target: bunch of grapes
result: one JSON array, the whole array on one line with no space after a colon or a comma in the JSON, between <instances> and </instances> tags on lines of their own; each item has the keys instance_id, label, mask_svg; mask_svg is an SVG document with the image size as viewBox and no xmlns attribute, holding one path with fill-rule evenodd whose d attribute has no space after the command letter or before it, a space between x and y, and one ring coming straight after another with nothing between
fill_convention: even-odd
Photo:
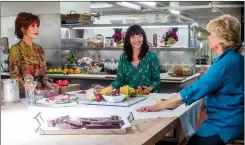
<instances>
[{"instance_id":1,"label":"bunch of grapes","mask_svg":"<svg viewBox=\"0 0 245 145\"><path fill-rule=\"evenodd\" d=\"M119 96L120 94L120 90L118 89L113 89L112 94L112 96Z\"/></svg>"}]
</instances>

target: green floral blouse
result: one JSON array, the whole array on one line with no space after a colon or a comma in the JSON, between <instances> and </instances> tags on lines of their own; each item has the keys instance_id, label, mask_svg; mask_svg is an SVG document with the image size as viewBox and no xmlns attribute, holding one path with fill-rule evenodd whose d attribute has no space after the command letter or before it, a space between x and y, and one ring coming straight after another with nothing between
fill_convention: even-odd
<instances>
[{"instance_id":1,"label":"green floral blouse","mask_svg":"<svg viewBox=\"0 0 245 145\"><path fill-rule=\"evenodd\" d=\"M159 61L158 57L156 53L152 51L149 51L143 59L139 63L136 68L131 62L128 62L126 53L124 52L120 57L117 75L115 81L110 84L114 88L119 88L125 85L128 85L134 88L138 88L138 86L146 86L151 87L153 88L152 92L158 92L158 91L160 87L160 72Z\"/></svg>"},{"instance_id":2,"label":"green floral blouse","mask_svg":"<svg viewBox=\"0 0 245 145\"><path fill-rule=\"evenodd\" d=\"M21 91L25 90L24 89L23 82L27 72L26 70L28 65L30 69L30 73L34 78L38 77L40 78L39 83L37 87L39 89L44 88L44 85L48 79L47 74L46 76L47 70L46 62L45 58L45 54L43 48L38 45L34 43L33 44L31 48L27 43L26 43L22 40L19 41L19 42L14 45L10 48L9 59L9 66L10 78L19 79L19 86Z\"/></svg>"}]
</instances>

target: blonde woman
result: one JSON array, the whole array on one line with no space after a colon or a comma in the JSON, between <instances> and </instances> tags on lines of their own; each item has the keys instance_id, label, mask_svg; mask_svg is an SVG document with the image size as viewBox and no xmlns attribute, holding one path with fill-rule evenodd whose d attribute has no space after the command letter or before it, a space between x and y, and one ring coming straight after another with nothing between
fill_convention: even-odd
<instances>
[{"instance_id":1,"label":"blonde woman","mask_svg":"<svg viewBox=\"0 0 245 145\"><path fill-rule=\"evenodd\" d=\"M136 110L140 112L153 112L169 108L174 108L183 103L189 105L196 101L206 97L206 112L208 116L202 125L190 139L187 145L224 145L231 142L233 140L244 137L244 58L239 51L242 45L240 35L241 37L241 26L239 20L232 16L228 15L224 15L212 20L211 20L207 26L208 31L210 34L208 38L209 42L209 48L219 54L219 56L215 58L214 62L208 70L200 79L162 103L151 106L145 106Z\"/></svg>"}]
</instances>

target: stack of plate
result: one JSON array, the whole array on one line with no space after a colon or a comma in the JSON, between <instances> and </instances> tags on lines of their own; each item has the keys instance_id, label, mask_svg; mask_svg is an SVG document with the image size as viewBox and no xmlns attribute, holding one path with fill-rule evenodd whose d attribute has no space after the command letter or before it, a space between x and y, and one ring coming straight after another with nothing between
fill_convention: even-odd
<instances>
[{"instance_id":1,"label":"stack of plate","mask_svg":"<svg viewBox=\"0 0 245 145\"><path fill-rule=\"evenodd\" d=\"M111 24L122 24L123 22L123 20L110 20Z\"/></svg>"}]
</instances>

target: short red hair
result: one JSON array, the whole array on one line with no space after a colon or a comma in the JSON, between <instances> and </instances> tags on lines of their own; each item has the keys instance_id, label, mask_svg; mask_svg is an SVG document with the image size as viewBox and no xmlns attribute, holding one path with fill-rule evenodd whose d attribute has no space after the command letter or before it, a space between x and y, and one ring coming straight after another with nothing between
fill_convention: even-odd
<instances>
[{"instance_id":1,"label":"short red hair","mask_svg":"<svg viewBox=\"0 0 245 145\"><path fill-rule=\"evenodd\" d=\"M23 35L24 35L21 29L24 28L22 29L27 30L28 27L33 24L37 24L40 25L40 21L39 17L31 13L22 12L18 14L16 19L15 22L15 32L16 36L20 39L23 39Z\"/></svg>"}]
</instances>

